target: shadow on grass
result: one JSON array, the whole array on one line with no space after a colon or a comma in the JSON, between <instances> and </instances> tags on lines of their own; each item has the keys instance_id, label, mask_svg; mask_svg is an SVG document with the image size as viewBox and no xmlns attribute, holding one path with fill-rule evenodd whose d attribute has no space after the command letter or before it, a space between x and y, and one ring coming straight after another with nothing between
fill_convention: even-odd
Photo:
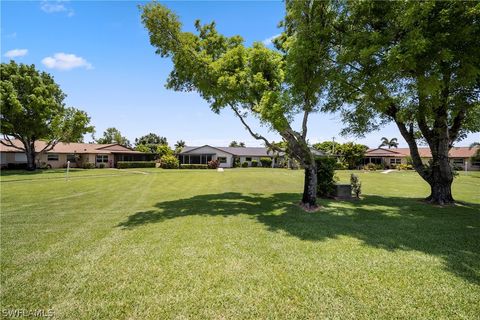
<instances>
[{"instance_id":1,"label":"shadow on grass","mask_svg":"<svg viewBox=\"0 0 480 320\"><path fill-rule=\"evenodd\" d=\"M126 229L191 215L216 216L247 215L261 223L273 232L282 231L304 240L313 241L320 241L341 236L349 236L362 240L365 245L388 250L415 250L442 258L445 262L445 268L454 274L473 283L480 284L480 205L470 204L441 208L425 204L415 199L391 197L367 196L361 201L348 202L321 200L323 207L319 212L307 213L294 204L299 199L299 195L294 193L281 193L270 195L249 195L237 193L216 194L199 195L190 198L157 203L154 210L135 213L118 226Z\"/></svg>"}]
</instances>

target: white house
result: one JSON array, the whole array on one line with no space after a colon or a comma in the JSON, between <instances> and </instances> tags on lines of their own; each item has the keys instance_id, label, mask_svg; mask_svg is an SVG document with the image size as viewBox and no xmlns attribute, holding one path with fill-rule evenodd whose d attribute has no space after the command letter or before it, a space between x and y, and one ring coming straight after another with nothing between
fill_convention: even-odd
<instances>
[{"instance_id":1,"label":"white house","mask_svg":"<svg viewBox=\"0 0 480 320\"><path fill-rule=\"evenodd\" d=\"M195 147L190 146L184 147L178 156L180 164L206 164L212 160L218 160L220 164L220 167L227 168L233 167L235 161L242 163L246 162L250 167L253 161L257 161L258 165L261 167L260 158L267 157L275 161L275 154L273 152L267 153L267 148L261 147L214 147L207 145ZM284 154L283 152L279 154L276 160L283 159Z\"/></svg>"}]
</instances>

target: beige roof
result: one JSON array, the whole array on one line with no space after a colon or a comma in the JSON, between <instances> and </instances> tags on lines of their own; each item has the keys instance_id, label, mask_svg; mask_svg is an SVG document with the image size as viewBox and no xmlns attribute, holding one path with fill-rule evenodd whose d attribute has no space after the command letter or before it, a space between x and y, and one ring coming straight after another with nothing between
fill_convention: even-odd
<instances>
[{"instance_id":1,"label":"beige roof","mask_svg":"<svg viewBox=\"0 0 480 320\"><path fill-rule=\"evenodd\" d=\"M410 148L393 148L391 149L377 148L367 150L365 156L369 156L374 157L374 156L383 157L403 157L410 156ZM452 147L449 153L449 157L454 158L467 158L474 157L479 149L479 147L470 148L468 147ZM418 148L421 158L431 158L431 153L430 148L426 147Z\"/></svg>"},{"instance_id":2,"label":"beige roof","mask_svg":"<svg viewBox=\"0 0 480 320\"><path fill-rule=\"evenodd\" d=\"M81 154L110 154L119 153L126 154L124 153L135 154L142 154L142 152L136 151L132 149L122 146L118 144L106 144L84 143L66 143L60 142L51 150L47 153L66 153L70 154L74 153ZM14 147L7 146L0 144L0 152L22 152ZM46 146L46 142L42 141L36 141L35 146L36 150L42 150ZM15 146L18 146L23 148L23 144L18 140L14 139L12 141Z\"/></svg>"}]
</instances>

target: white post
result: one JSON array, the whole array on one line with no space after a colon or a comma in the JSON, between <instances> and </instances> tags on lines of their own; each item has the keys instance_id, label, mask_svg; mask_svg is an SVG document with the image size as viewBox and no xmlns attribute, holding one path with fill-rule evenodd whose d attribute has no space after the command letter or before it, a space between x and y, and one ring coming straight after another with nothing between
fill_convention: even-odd
<instances>
[{"instance_id":1,"label":"white post","mask_svg":"<svg viewBox=\"0 0 480 320\"><path fill-rule=\"evenodd\" d=\"M70 165L70 161L67 161L67 164L66 177L65 179L68 180L68 177Z\"/></svg>"},{"instance_id":2,"label":"white post","mask_svg":"<svg viewBox=\"0 0 480 320\"><path fill-rule=\"evenodd\" d=\"M468 171L468 160L466 160L464 166L465 173L469 172Z\"/></svg>"}]
</instances>

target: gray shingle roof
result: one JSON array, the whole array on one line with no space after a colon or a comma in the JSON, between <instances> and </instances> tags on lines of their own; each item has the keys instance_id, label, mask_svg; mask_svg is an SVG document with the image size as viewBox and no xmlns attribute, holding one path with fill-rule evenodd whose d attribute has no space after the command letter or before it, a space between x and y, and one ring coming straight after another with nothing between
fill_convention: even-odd
<instances>
[{"instance_id":1,"label":"gray shingle roof","mask_svg":"<svg viewBox=\"0 0 480 320\"><path fill-rule=\"evenodd\" d=\"M275 154L271 152L267 154L267 148L263 147L214 147L207 145L203 146L187 146L182 149L181 153L188 153L191 151L204 147L211 147L232 154L236 156L243 156L266 157L270 157ZM325 155L323 152L313 149L312 150L316 156L321 156ZM285 152L280 152L280 155L283 156Z\"/></svg>"}]
</instances>

